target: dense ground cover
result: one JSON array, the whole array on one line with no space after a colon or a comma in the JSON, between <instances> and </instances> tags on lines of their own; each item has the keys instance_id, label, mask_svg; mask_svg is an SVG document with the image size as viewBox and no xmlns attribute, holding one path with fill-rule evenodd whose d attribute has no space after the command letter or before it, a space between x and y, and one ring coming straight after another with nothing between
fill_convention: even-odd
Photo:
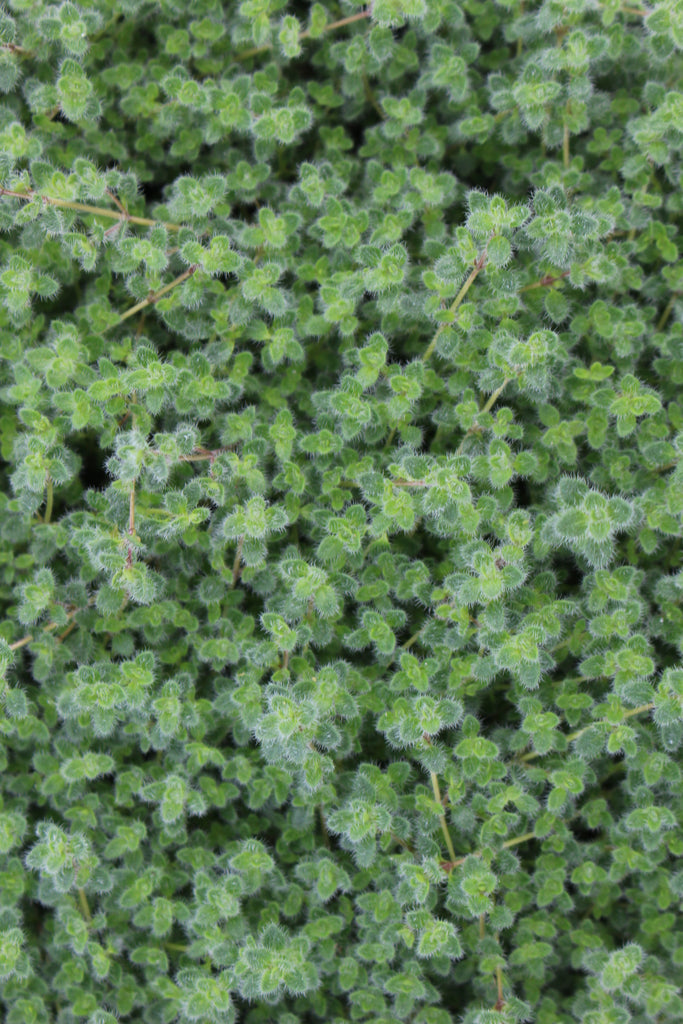
<instances>
[{"instance_id":1,"label":"dense ground cover","mask_svg":"<svg viewBox=\"0 0 683 1024\"><path fill-rule=\"evenodd\" d=\"M0 1000L7 1023L428 1024L673 1024L682 1020L683 937L675 922L683 896L683 633L681 545L683 507L682 90L683 7L675 0L640 7L618 0L376 0L371 8L350 2L92 0L88 5L11 0L0 16L0 665Z\"/></svg>"}]
</instances>

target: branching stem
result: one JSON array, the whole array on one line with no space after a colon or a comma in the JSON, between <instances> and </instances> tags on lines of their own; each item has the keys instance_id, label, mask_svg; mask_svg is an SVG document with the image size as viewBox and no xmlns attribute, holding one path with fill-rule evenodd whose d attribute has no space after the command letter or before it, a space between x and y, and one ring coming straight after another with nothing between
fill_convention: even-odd
<instances>
[{"instance_id":1,"label":"branching stem","mask_svg":"<svg viewBox=\"0 0 683 1024\"><path fill-rule=\"evenodd\" d=\"M475 851L462 857L453 859L449 862L442 862L441 866L447 873L463 864L468 856L474 856L481 857L482 851ZM535 832L531 831L524 834L518 837L508 840L501 844L501 849L508 849L515 846L536 838Z\"/></svg>"},{"instance_id":2,"label":"branching stem","mask_svg":"<svg viewBox=\"0 0 683 1024\"><path fill-rule=\"evenodd\" d=\"M654 701L641 705L623 713L623 718L629 718L636 715L641 714L654 708ZM566 739L570 742L578 738L595 725L612 724L602 720L592 723L574 732L567 735ZM536 751L525 754L517 760L521 762L527 762L543 755Z\"/></svg>"},{"instance_id":3,"label":"branching stem","mask_svg":"<svg viewBox=\"0 0 683 1024\"><path fill-rule=\"evenodd\" d=\"M11 651L18 650L32 642L35 638L34 634L30 634L8 645ZM41 628L45 632L52 631L58 628L59 624L53 621ZM83 609L81 608L76 608L67 614L67 620L70 620ZM92 596L87 603L86 607L90 606L95 603L96 598Z\"/></svg>"},{"instance_id":4,"label":"branching stem","mask_svg":"<svg viewBox=\"0 0 683 1024\"><path fill-rule=\"evenodd\" d=\"M111 198L122 208L118 211L70 200L64 200L42 195L33 190L23 193L0 187L0 195L25 201L29 201L37 198L41 200L43 204L71 210L78 212L102 216L120 222L124 221L142 226L153 227L159 225L175 231L181 230L182 225L169 222L157 221L151 219L128 214L112 194Z\"/></svg>"}]
</instances>

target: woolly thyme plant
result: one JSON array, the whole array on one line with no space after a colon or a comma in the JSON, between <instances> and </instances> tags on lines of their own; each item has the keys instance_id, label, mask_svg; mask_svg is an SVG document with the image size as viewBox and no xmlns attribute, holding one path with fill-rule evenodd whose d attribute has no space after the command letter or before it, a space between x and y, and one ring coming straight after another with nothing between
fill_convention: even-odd
<instances>
[{"instance_id":1,"label":"woolly thyme plant","mask_svg":"<svg viewBox=\"0 0 683 1024\"><path fill-rule=\"evenodd\" d=\"M306 3L277 0L99 0L86 4L10 0L0 19L1 599L0 999L6 1024L185 1024L453 1024L680 1024L683 935L675 922L683 894L683 628L681 550L683 503L683 267L678 248L682 218L683 8L678 0L634 8L628 0L389 0Z\"/></svg>"}]
</instances>

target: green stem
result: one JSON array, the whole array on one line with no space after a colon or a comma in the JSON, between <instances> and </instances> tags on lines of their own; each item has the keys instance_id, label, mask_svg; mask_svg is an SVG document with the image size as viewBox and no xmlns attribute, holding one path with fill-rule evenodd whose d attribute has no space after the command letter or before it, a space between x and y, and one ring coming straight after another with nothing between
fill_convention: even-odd
<instances>
[{"instance_id":1,"label":"green stem","mask_svg":"<svg viewBox=\"0 0 683 1024\"><path fill-rule=\"evenodd\" d=\"M531 831L520 836L510 840L505 841L502 845L502 849L507 849L532 839L536 838L535 833Z\"/></svg>"},{"instance_id":2,"label":"green stem","mask_svg":"<svg viewBox=\"0 0 683 1024\"><path fill-rule=\"evenodd\" d=\"M423 625L420 629L409 638L405 643L401 645L401 650L406 651L417 641L424 630L425 626Z\"/></svg>"},{"instance_id":3,"label":"green stem","mask_svg":"<svg viewBox=\"0 0 683 1024\"><path fill-rule=\"evenodd\" d=\"M119 324L125 320L133 316L141 310L155 303L166 294L193 275L199 267L193 265L158 291L152 293L145 299L121 314L116 322L111 324L109 328L104 328L107 330Z\"/></svg>"},{"instance_id":4,"label":"green stem","mask_svg":"<svg viewBox=\"0 0 683 1024\"><path fill-rule=\"evenodd\" d=\"M511 379L506 377L503 382L491 395L479 412L479 416L489 412ZM466 432L455 454L461 454L467 437L476 432L476 428L471 428Z\"/></svg>"},{"instance_id":5,"label":"green stem","mask_svg":"<svg viewBox=\"0 0 683 1024\"><path fill-rule=\"evenodd\" d=\"M445 814L441 813L440 822L449 855L452 861L456 861L456 855L446 821ZM437 774L432 771L430 774L435 798L440 806L443 807Z\"/></svg>"},{"instance_id":6,"label":"green stem","mask_svg":"<svg viewBox=\"0 0 683 1024\"><path fill-rule=\"evenodd\" d=\"M24 636L19 640L9 644L10 650L14 651L20 649L34 640L34 634ZM43 631L53 631L62 623L51 622L43 627ZM76 608L67 614L67 620L71 620L83 608ZM91 597L88 601L86 607L95 604L96 597Z\"/></svg>"},{"instance_id":7,"label":"green stem","mask_svg":"<svg viewBox=\"0 0 683 1024\"><path fill-rule=\"evenodd\" d=\"M477 276L483 268L485 260L485 256L478 260L447 312L454 314L464 299ZM446 322L440 325L424 353L421 361L426 362L431 356L442 333L448 325Z\"/></svg>"},{"instance_id":8,"label":"green stem","mask_svg":"<svg viewBox=\"0 0 683 1024\"><path fill-rule=\"evenodd\" d=\"M516 45L516 56L519 57L521 56L523 47L523 40L521 35L517 38ZM525 13L524 0L520 0L518 15L520 18Z\"/></svg>"},{"instance_id":9,"label":"green stem","mask_svg":"<svg viewBox=\"0 0 683 1024\"><path fill-rule=\"evenodd\" d=\"M58 642L62 642L76 627L76 623L73 619L65 630L60 634L58 636Z\"/></svg>"},{"instance_id":10,"label":"green stem","mask_svg":"<svg viewBox=\"0 0 683 1024\"><path fill-rule=\"evenodd\" d=\"M92 925L92 917L85 892L82 888L78 888L78 894L79 902L82 914L88 925Z\"/></svg>"},{"instance_id":11,"label":"green stem","mask_svg":"<svg viewBox=\"0 0 683 1024\"><path fill-rule=\"evenodd\" d=\"M673 309L674 303L678 296L678 292L673 292L656 326L656 331L662 331L666 324Z\"/></svg>"},{"instance_id":12,"label":"green stem","mask_svg":"<svg viewBox=\"0 0 683 1024\"><path fill-rule=\"evenodd\" d=\"M568 270L557 276L549 275L545 275L542 279L526 285L519 289L520 294L527 291L542 287L548 287L570 275L570 271Z\"/></svg>"},{"instance_id":13,"label":"green stem","mask_svg":"<svg viewBox=\"0 0 683 1024\"><path fill-rule=\"evenodd\" d=\"M26 193L19 192L0 187L0 195L25 201L29 201L38 198L45 204L84 213L88 213L105 217L119 221L126 221L137 225L154 227L159 224L170 230L180 231L182 226L174 223L156 221L151 219L130 215L125 212L117 211L69 200L63 200L52 197L43 196L32 190Z\"/></svg>"},{"instance_id":14,"label":"green stem","mask_svg":"<svg viewBox=\"0 0 683 1024\"><path fill-rule=\"evenodd\" d=\"M499 964L496 968L497 996L497 1001L494 1008L498 1011L502 1011L505 1006L505 1002L503 992L503 983L502 970Z\"/></svg>"},{"instance_id":15,"label":"green stem","mask_svg":"<svg viewBox=\"0 0 683 1024\"><path fill-rule=\"evenodd\" d=\"M393 832L389 832L391 838L402 847L404 848L413 855L415 855L415 849L409 843L402 839Z\"/></svg>"},{"instance_id":16,"label":"green stem","mask_svg":"<svg viewBox=\"0 0 683 1024\"><path fill-rule=\"evenodd\" d=\"M156 508L152 507L153 508L139 508L138 511L141 516L150 516L159 515L168 518L176 518L176 514L165 509Z\"/></svg>"},{"instance_id":17,"label":"green stem","mask_svg":"<svg viewBox=\"0 0 683 1024\"><path fill-rule=\"evenodd\" d=\"M486 261L486 251L479 258L459 292L449 308L448 312L452 314L456 311L464 299L472 284L484 266ZM433 353L439 338L448 324L444 323L439 326L427 348L421 358L423 362L427 362ZM385 445L385 450L390 447L396 433L397 427L393 427Z\"/></svg>"},{"instance_id":18,"label":"green stem","mask_svg":"<svg viewBox=\"0 0 683 1024\"><path fill-rule=\"evenodd\" d=\"M367 101L372 105L382 120L386 120L386 114L378 102L371 87L367 74L364 69L362 72L362 78L365 96Z\"/></svg>"},{"instance_id":19,"label":"green stem","mask_svg":"<svg viewBox=\"0 0 683 1024\"><path fill-rule=\"evenodd\" d=\"M329 24L321 30L325 33L369 17L371 13L369 9ZM241 52L233 57L233 61L240 62L273 49L273 44L269 43L262 46L252 48L246 51ZM299 41L309 38L311 34L310 30L306 30L300 33L298 37Z\"/></svg>"},{"instance_id":20,"label":"green stem","mask_svg":"<svg viewBox=\"0 0 683 1024\"><path fill-rule=\"evenodd\" d=\"M43 522L45 523L49 523L51 519L53 508L53 482L48 473L46 484L46 504Z\"/></svg>"},{"instance_id":21,"label":"green stem","mask_svg":"<svg viewBox=\"0 0 683 1024\"><path fill-rule=\"evenodd\" d=\"M508 849L533 839L537 838L534 832L530 831L522 835L506 841L501 845L501 849ZM459 858L455 858L448 862L442 863L441 867L448 872L463 864L468 856L473 856L480 857L483 853L479 850L471 854Z\"/></svg>"},{"instance_id":22,"label":"green stem","mask_svg":"<svg viewBox=\"0 0 683 1024\"><path fill-rule=\"evenodd\" d=\"M324 810L324 805L321 803L318 807L319 813L324 844L327 849L331 849L331 842L326 817Z\"/></svg>"},{"instance_id":23,"label":"green stem","mask_svg":"<svg viewBox=\"0 0 683 1024\"><path fill-rule=\"evenodd\" d=\"M563 140L563 165L565 169L568 169L570 165L570 134L568 122L564 121ZM569 103L567 103L566 113L569 113Z\"/></svg>"},{"instance_id":24,"label":"green stem","mask_svg":"<svg viewBox=\"0 0 683 1024\"><path fill-rule=\"evenodd\" d=\"M490 410L511 379L506 377L503 382L490 396L480 411L480 414L484 414L490 411Z\"/></svg>"},{"instance_id":25,"label":"green stem","mask_svg":"<svg viewBox=\"0 0 683 1024\"><path fill-rule=\"evenodd\" d=\"M238 544L233 565L232 588L236 586L241 573L241 562L242 552L245 536L244 534L239 537Z\"/></svg>"},{"instance_id":26,"label":"green stem","mask_svg":"<svg viewBox=\"0 0 683 1024\"><path fill-rule=\"evenodd\" d=\"M597 722L593 722L586 726L567 735L566 738L569 743L578 738L595 725L599 725L612 724L603 719ZM649 702L623 713L623 718L626 719L653 709L655 705L654 702ZM523 756L518 760L525 763L542 755L538 752L534 751Z\"/></svg>"}]
</instances>

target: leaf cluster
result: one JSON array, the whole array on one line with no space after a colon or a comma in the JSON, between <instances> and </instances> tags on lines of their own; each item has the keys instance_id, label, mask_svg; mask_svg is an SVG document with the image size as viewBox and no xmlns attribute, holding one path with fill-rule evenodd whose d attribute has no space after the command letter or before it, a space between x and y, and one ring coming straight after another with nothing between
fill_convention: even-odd
<instances>
[{"instance_id":1,"label":"leaf cluster","mask_svg":"<svg viewBox=\"0 0 683 1024\"><path fill-rule=\"evenodd\" d=\"M617 0L326 0L308 5L284 0L8 1L0 17L0 1004L7 1024L272 1024L571 1024L677 1024L683 1017L683 944L676 920L683 892L683 610L683 516L682 5L672 0L637 7Z\"/></svg>"}]
</instances>

